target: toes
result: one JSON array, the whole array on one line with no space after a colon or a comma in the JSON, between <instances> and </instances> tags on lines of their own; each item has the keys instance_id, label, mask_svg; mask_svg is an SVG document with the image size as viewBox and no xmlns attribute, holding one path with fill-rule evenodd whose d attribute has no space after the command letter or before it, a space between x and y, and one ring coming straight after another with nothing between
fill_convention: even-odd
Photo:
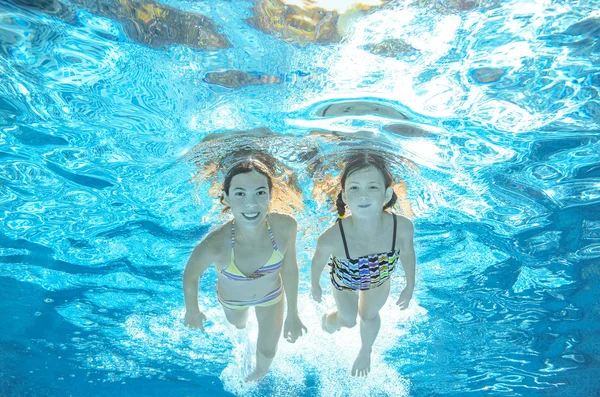
<instances>
[{"instance_id":1,"label":"toes","mask_svg":"<svg viewBox=\"0 0 600 397\"><path fill-rule=\"evenodd\" d=\"M358 369L354 367L351 372L351 375L357 377L363 377L367 376L370 372L370 367Z\"/></svg>"}]
</instances>

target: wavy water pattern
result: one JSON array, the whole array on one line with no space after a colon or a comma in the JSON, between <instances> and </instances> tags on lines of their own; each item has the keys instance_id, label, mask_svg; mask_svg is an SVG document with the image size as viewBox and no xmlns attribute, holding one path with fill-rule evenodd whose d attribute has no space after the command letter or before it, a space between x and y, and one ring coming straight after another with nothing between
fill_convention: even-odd
<instances>
[{"instance_id":1,"label":"wavy water pattern","mask_svg":"<svg viewBox=\"0 0 600 397\"><path fill-rule=\"evenodd\" d=\"M329 8L318 0L305 8L275 0L221 2L157 1L11 0L0 2L0 303L0 395L163 395L428 396L432 395L591 396L600 394L599 269L600 247L600 72L597 66L600 24L596 1L366 1L360 6ZM217 274L211 268L201 279L200 304L208 318L204 334L183 327L182 270L195 244L223 219L217 183L231 151L242 148L262 149L275 155L279 172L295 183L298 225L299 313L310 332L293 344L282 341L269 375L258 385L242 382L252 363L258 324L251 314L247 332L239 332L227 323L214 293ZM320 317L335 304L327 287L322 305L313 304L309 294L309 267L317 237L334 219L324 183L337 176L343 156L366 146L385 154L398 181L401 204L395 209L414 220L418 283L410 308L402 313L393 305L404 283L401 271L395 277L390 298L382 311L382 328L374 348L372 371L365 380L347 376L360 341L357 327L331 335L321 332Z\"/></svg>"}]
</instances>

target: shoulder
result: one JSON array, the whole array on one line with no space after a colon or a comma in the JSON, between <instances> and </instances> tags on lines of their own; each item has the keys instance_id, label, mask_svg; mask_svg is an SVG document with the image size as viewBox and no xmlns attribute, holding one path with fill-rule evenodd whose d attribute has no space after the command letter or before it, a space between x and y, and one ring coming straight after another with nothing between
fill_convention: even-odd
<instances>
[{"instance_id":1,"label":"shoulder","mask_svg":"<svg viewBox=\"0 0 600 397\"><path fill-rule=\"evenodd\" d=\"M268 221L275 235L282 238L286 240L291 239L295 239L297 231L297 223L296 219L292 216L286 214L276 213L273 212L268 214Z\"/></svg>"},{"instance_id":2,"label":"shoulder","mask_svg":"<svg viewBox=\"0 0 600 397\"><path fill-rule=\"evenodd\" d=\"M396 214L397 222L397 227L398 235L404 237L411 237L414 233L414 225L412 221L408 218L404 216Z\"/></svg>"},{"instance_id":3,"label":"shoulder","mask_svg":"<svg viewBox=\"0 0 600 397\"><path fill-rule=\"evenodd\" d=\"M212 241L218 240L223 238L226 237L230 237L232 226L233 220L230 220L218 226L210 232L209 233L206 237L206 239L210 239Z\"/></svg>"},{"instance_id":4,"label":"shoulder","mask_svg":"<svg viewBox=\"0 0 600 397\"><path fill-rule=\"evenodd\" d=\"M325 230L318 238L317 243L319 248L324 249L331 249L335 248L340 239L340 231L339 227L338 222L335 222Z\"/></svg>"},{"instance_id":5,"label":"shoulder","mask_svg":"<svg viewBox=\"0 0 600 397\"><path fill-rule=\"evenodd\" d=\"M274 212L268 214L268 219L269 223L273 226L278 226L284 228L297 228L297 222L295 218L291 215Z\"/></svg>"},{"instance_id":6,"label":"shoulder","mask_svg":"<svg viewBox=\"0 0 600 397\"><path fill-rule=\"evenodd\" d=\"M207 252L213 255L217 255L221 251L225 244L229 242L231 233L231 226L232 222L228 221L215 229L209 232L199 243L196 248Z\"/></svg>"}]
</instances>

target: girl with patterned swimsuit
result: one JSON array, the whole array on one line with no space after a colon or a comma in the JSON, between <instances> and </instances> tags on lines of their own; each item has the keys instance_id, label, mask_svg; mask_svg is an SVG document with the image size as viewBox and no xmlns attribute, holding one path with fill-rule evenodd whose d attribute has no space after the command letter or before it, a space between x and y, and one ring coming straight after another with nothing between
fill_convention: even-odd
<instances>
[{"instance_id":1,"label":"girl with patterned swimsuit","mask_svg":"<svg viewBox=\"0 0 600 397\"><path fill-rule=\"evenodd\" d=\"M296 259L296 242L297 225L295 219L287 215L269 212L273 186L272 178L267 167L256 159L248 159L235 164L226 174L223 187L222 202L230 208L233 218L210 233L195 247L184 271L183 283L186 311L184 322L187 326L204 330L203 325L206 318L198 306L198 279L211 264L215 265L218 277L217 296L228 321L239 329L245 328L250 308L254 306L258 324L258 336L255 368L245 381L256 381L267 373L275 354L283 325L284 337L292 344L306 329L297 314L298 270ZM287 297L287 318L283 321L284 305L283 294Z\"/></svg>"},{"instance_id":2,"label":"girl with patterned swimsuit","mask_svg":"<svg viewBox=\"0 0 600 397\"><path fill-rule=\"evenodd\" d=\"M326 264L331 266L330 276L337 310L323 316L322 328L331 334L343 327L353 328L356 324L357 313L360 318L360 331L362 344L351 371L353 376L365 376L369 373L371 350L380 328L379 312L387 300L390 289L390 277L399 259L404 269L407 283L396 304L402 309L406 309L412 297L415 284L415 255L413 243L414 226L408 218L385 211L394 205L397 199L392 187L393 179L382 157L372 152L364 151L348 158L341 179L341 191L337 196L338 221L323 233L318 239L311 266L311 295L315 301L321 302L322 294L320 278ZM351 216L344 217L346 208L350 208Z\"/></svg>"}]
</instances>

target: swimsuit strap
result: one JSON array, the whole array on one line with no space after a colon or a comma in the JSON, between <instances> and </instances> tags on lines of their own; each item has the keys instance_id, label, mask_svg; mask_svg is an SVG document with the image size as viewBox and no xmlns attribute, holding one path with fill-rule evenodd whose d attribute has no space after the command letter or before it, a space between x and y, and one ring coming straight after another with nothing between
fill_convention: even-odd
<instances>
[{"instance_id":1,"label":"swimsuit strap","mask_svg":"<svg viewBox=\"0 0 600 397\"><path fill-rule=\"evenodd\" d=\"M393 216L394 227L393 232L393 240L392 251L395 251L396 236L397 228L397 218L395 214L392 214Z\"/></svg>"},{"instance_id":2,"label":"swimsuit strap","mask_svg":"<svg viewBox=\"0 0 600 397\"><path fill-rule=\"evenodd\" d=\"M345 251L347 259L351 259L349 253L345 236L344 230L342 225L342 221L341 217L338 221L339 227L341 234Z\"/></svg>"},{"instance_id":3,"label":"swimsuit strap","mask_svg":"<svg viewBox=\"0 0 600 397\"><path fill-rule=\"evenodd\" d=\"M235 220L236 219L232 220L231 233L231 246L233 250L235 243L235 233L234 224Z\"/></svg>"},{"instance_id":4,"label":"swimsuit strap","mask_svg":"<svg viewBox=\"0 0 600 397\"><path fill-rule=\"evenodd\" d=\"M268 227L268 232L270 236L272 244L274 248L274 250L278 250L272 230L268 221L266 221L267 229Z\"/></svg>"}]
</instances>

